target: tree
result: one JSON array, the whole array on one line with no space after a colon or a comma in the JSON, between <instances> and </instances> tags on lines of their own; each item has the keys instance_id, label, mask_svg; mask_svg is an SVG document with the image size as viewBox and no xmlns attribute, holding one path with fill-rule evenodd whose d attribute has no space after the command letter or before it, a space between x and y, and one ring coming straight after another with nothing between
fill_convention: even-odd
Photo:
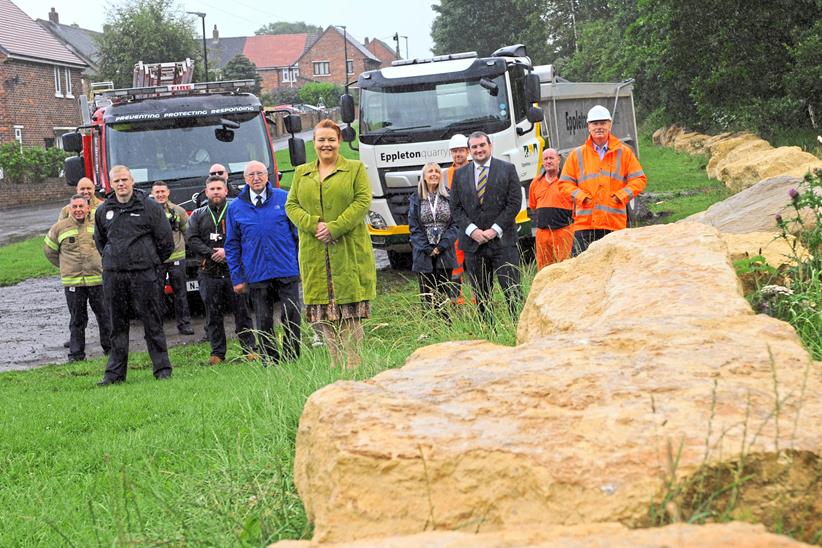
<instances>
[{"instance_id":1,"label":"tree","mask_svg":"<svg viewBox=\"0 0 822 548\"><path fill-rule=\"evenodd\" d=\"M478 4L470 0L442 0L440 4L432 4L432 9L438 13L432 24L431 35L434 42L434 54L444 54L468 51L477 51L479 55L486 56L501 47L518 43L525 44L533 61L537 63L548 62L547 36L548 30L544 23L543 17L546 12L546 0L488 0L478 10ZM504 14L504 17L496 17L495 14Z\"/></svg>"},{"instance_id":2,"label":"tree","mask_svg":"<svg viewBox=\"0 0 822 548\"><path fill-rule=\"evenodd\" d=\"M344 91L342 86L331 83L327 83L309 82L299 89L299 98L301 102L313 105L319 105L320 101L328 108L339 106L340 97Z\"/></svg>"},{"instance_id":3,"label":"tree","mask_svg":"<svg viewBox=\"0 0 822 548\"><path fill-rule=\"evenodd\" d=\"M255 64L242 54L238 54L227 63L223 69L223 79L228 80L254 79L255 83L253 90L254 95L260 95L262 79L257 72Z\"/></svg>"},{"instance_id":4,"label":"tree","mask_svg":"<svg viewBox=\"0 0 822 548\"><path fill-rule=\"evenodd\" d=\"M173 0L137 0L131 3L121 5L108 12L103 34L98 39L100 62L100 77L113 81L116 87L130 87L132 83L133 66L139 61L147 63L181 61L190 58L195 60L195 73L202 73L201 65L202 54L194 35L193 22L175 6Z\"/></svg>"},{"instance_id":5,"label":"tree","mask_svg":"<svg viewBox=\"0 0 822 548\"><path fill-rule=\"evenodd\" d=\"M277 35L284 34L311 33L320 34L323 32L323 28L319 26L308 24L302 21L294 22L279 21L266 24L255 31L255 35Z\"/></svg>"}]
</instances>

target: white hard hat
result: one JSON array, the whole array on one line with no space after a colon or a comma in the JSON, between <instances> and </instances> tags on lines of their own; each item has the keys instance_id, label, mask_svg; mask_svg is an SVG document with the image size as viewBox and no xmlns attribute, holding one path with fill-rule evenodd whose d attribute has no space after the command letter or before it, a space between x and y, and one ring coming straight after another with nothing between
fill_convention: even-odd
<instances>
[{"instance_id":1,"label":"white hard hat","mask_svg":"<svg viewBox=\"0 0 822 548\"><path fill-rule=\"evenodd\" d=\"M450 138L448 145L448 149L450 150L458 148L468 148L468 141L466 136L462 134L455 134Z\"/></svg>"},{"instance_id":2,"label":"white hard hat","mask_svg":"<svg viewBox=\"0 0 822 548\"><path fill-rule=\"evenodd\" d=\"M598 121L606 120L611 121L612 119L611 115L607 108L600 105L596 105L590 109L587 116L587 123Z\"/></svg>"}]
</instances>

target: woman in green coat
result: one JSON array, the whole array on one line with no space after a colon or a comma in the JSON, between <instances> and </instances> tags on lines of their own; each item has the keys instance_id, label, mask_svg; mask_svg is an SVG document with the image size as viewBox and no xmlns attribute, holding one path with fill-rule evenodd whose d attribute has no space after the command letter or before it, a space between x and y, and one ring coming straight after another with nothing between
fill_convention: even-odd
<instances>
[{"instance_id":1,"label":"woman in green coat","mask_svg":"<svg viewBox=\"0 0 822 548\"><path fill-rule=\"evenodd\" d=\"M342 132L336 123L327 119L319 122L314 129L314 144L318 158L316 162L304 164L296 168L286 205L286 213L299 231L299 261L308 320L318 327L328 346L333 366L338 364L348 368L358 367L361 363L358 348L363 336L362 319L370 316L370 302L376 295L376 264L365 220L371 201L371 188L362 162L346 159L339 154Z\"/></svg>"}]
</instances>

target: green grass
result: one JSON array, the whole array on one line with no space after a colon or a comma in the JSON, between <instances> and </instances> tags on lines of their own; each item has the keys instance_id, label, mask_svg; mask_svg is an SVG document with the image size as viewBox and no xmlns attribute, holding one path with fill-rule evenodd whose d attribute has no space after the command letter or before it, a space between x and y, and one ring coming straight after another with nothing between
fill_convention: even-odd
<instances>
[{"instance_id":1,"label":"green grass","mask_svg":"<svg viewBox=\"0 0 822 548\"><path fill-rule=\"evenodd\" d=\"M329 369L325 349L307 348L296 363L264 369L257 363L236 362L213 367L200 366L210 354L205 344L178 347L170 351L175 374L170 381L155 382L146 353L132 354L127 384L100 389L93 384L102 377L104 363L101 359L0 375L0 516L0 546L109 545L115 544L234 545L261 546L280 539L310 537L311 531L292 479L296 427L305 401L312 392L339 379L366 379L387 368L398 367L419 346L442 341L483 338L512 346L515 340L515 323L508 317L491 330L477 322L473 306L460 307L450 327L437 315L421 308L416 291L416 276L407 272L381 272L373 317L365 323L364 367L352 373ZM239 354L235 346L228 357Z\"/></svg>"},{"instance_id":2,"label":"green grass","mask_svg":"<svg viewBox=\"0 0 822 548\"><path fill-rule=\"evenodd\" d=\"M646 194L649 209L660 216L659 221L665 223L677 221L697 212L703 211L711 205L728 197L732 194L721 181L708 178L705 169L707 162L707 156L689 154L675 151L669 148L653 145L650 134L646 132L640 136L640 161L648 179Z\"/></svg>"},{"instance_id":3,"label":"green grass","mask_svg":"<svg viewBox=\"0 0 822 548\"><path fill-rule=\"evenodd\" d=\"M6 286L13 285L30 278L46 277L59 274L59 270L46 260L43 251L43 236L38 236L23 241L0 247L0 286Z\"/></svg>"}]
</instances>

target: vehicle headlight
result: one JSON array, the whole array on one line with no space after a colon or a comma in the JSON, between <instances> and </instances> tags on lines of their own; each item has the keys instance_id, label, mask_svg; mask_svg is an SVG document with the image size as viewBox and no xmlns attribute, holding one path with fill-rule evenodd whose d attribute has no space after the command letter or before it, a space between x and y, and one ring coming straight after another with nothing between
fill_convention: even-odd
<instances>
[{"instance_id":1,"label":"vehicle headlight","mask_svg":"<svg viewBox=\"0 0 822 548\"><path fill-rule=\"evenodd\" d=\"M382 230L387 228L387 224L383 216L373 211L369 211L367 219L369 224L375 229Z\"/></svg>"}]
</instances>

